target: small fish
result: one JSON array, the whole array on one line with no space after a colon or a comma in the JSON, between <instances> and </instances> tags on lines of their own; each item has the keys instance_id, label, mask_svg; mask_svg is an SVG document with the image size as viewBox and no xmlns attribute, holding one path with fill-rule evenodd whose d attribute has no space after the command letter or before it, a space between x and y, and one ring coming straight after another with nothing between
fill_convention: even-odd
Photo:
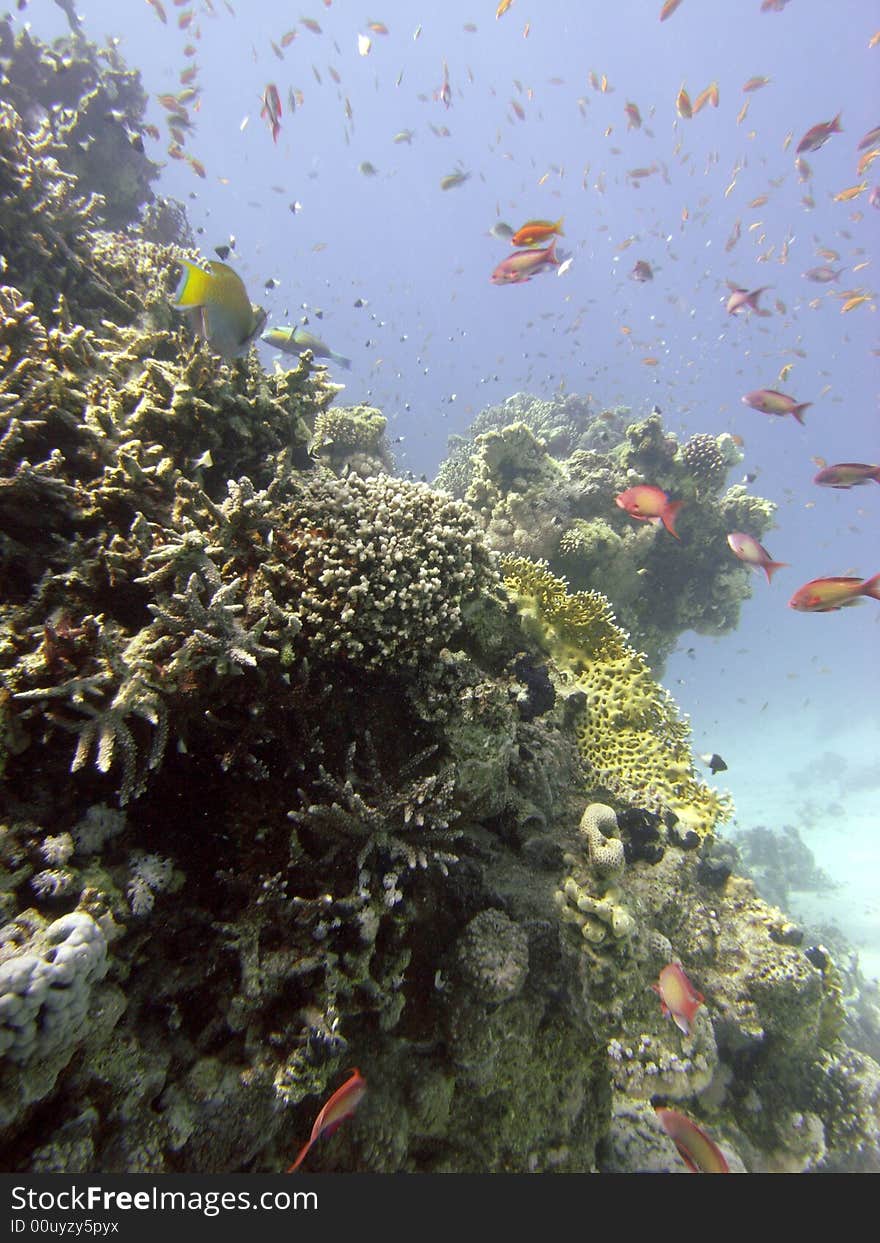
<instances>
[{"instance_id":1,"label":"small fish","mask_svg":"<svg viewBox=\"0 0 880 1243\"><path fill-rule=\"evenodd\" d=\"M817 283L829 283L839 279L844 269L834 270L830 265L822 265L810 269L803 273L804 278Z\"/></svg>"},{"instance_id":2,"label":"small fish","mask_svg":"<svg viewBox=\"0 0 880 1243\"><path fill-rule=\"evenodd\" d=\"M771 79L765 76L756 76L747 80L742 87L743 92L753 92L769 84Z\"/></svg>"},{"instance_id":3,"label":"small fish","mask_svg":"<svg viewBox=\"0 0 880 1243\"><path fill-rule=\"evenodd\" d=\"M510 8L514 0L500 0L497 7L495 17L496 15L496 20L500 19Z\"/></svg>"},{"instance_id":4,"label":"small fish","mask_svg":"<svg viewBox=\"0 0 880 1243\"><path fill-rule=\"evenodd\" d=\"M713 107L717 108L719 106L720 96L717 82L713 82L699 94L693 103L692 114L697 115L703 108L707 102L711 103Z\"/></svg>"},{"instance_id":5,"label":"small fish","mask_svg":"<svg viewBox=\"0 0 880 1243\"><path fill-rule=\"evenodd\" d=\"M846 188L833 196L833 202L848 202L857 197L866 190L868 185L867 180L860 183Z\"/></svg>"},{"instance_id":6,"label":"small fish","mask_svg":"<svg viewBox=\"0 0 880 1243\"><path fill-rule=\"evenodd\" d=\"M167 24L167 14L160 0L147 0L147 1L159 17L163 24Z\"/></svg>"},{"instance_id":7,"label":"small fish","mask_svg":"<svg viewBox=\"0 0 880 1243\"><path fill-rule=\"evenodd\" d=\"M749 393L741 398L743 403L760 412L771 415L785 416L790 414L803 426L803 412L813 404L809 402L799 403L792 397L775 390L761 389Z\"/></svg>"},{"instance_id":8,"label":"small fish","mask_svg":"<svg viewBox=\"0 0 880 1243\"><path fill-rule=\"evenodd\" d=\"M434 92L434 96L435 100L442 102L447 109L451 107L452 101L452 94L447 63L445 59L443 62L443 79L440 86Z\"/></svg>"},{"instance_id":9,"label":"small fish","mask_svg":"<svg viewBox=\"0 0 880 1243\"><path fill-rule=\"evenodd\" d=\"M624 491L615 498L615 504L637 520L650 522L656 524L662 523L669 533L679 540L680 538L675 528L675 519L684 502L670 500L665 492L653 485L638 485Z\"/></svg>"},{"instance_id":10,"label":"small fish","mask_svg":"<svg viewBox=\"0 0 880 1243\"><path fill-rule=\"evenodd\" d=\"M363 176L372 177L378 175L378 169L369 161L362 161L359 166L359 170Z\"/></svg>"},{"instance_id":11,"label":"small fish","mask_svg":"<svg viewBox=\"0 0 880 1243\"><path fill-rule=\"evenodd\" d=\"M726 309L728 314L734 314L746 307L755 311L760 315L766 315L770 312L763 311L758 307L758 297L770 287L760 287L751 291L728 284L733 291L728 299Z\"/></svg>"},{"instance_id":12,"label":"small fish","mask_svg":"<svg viewBox=\"0 0 880 1243\"><path fill-rule=\"evenodd\" d=\"M505 222L498 221L490 230L490 235L499 240L508 240L513 237L514 231L512 227Z\"/></svg>"},{"instance_id":13,"label":"small fish","mask_svg":"<svg viewBox=\"0 0 880 1243\"><path fill-rule=\"evenodd\" d=\"M277 142L277 138L281 128L280 121L282 110L280 96L275 83L270 83L265 87L262 98L261 118L267 120L272 134L273 142Z\"/></svg>"},{"instance_id":14,"label":"small fish","mask_svg":"<svg viewBox=\"0 0 880 1243\"><path fill-rule=\"evenodd\" d=\"M642 120L639 108L634 102L627 102L624 109L628 119L627 129L637 128L641 128Z\"/></svg>"},{"instance_id":15,"label":"small fish","mask_svg":"<svg viewBox=\"0 0 880 1243\"><path fill-rule=\"evenodd\" d=\"M768 584L772 582L772 575L780 568L786 567L788 563L776 562L762 545L752 536L742 532L734 532L727 535L727 541L732 551L737 558L753 568L763 569L767 577Z\"/></svg>"},{"instance_id":16,"label":"small fish","mask_svg":"<svg viewBox=\"0 0 880 1243\"><path fill-rule=\"evenodd\" d=\"M183 259L184 270L175 295L174 309L197 312L197 329L208 344L226 359L233 359L244 353L265 326L267 311L252 305L242 280L232 268L218 260L209 260L206 269Z\"/></svg>"},{"instance_id":17,"label":"small fish","mask_svg":"<svg viewBox=\"0 0 880 1243\"><path fill-rule=\"evenodd\" d=\"M825 466L817 473L813 480L814 484L836 488L845 489L865 484L872 480L880 484L880 465L876 465L860 463L843 463Z\"/></svg>"},{"instance_id":18,"label":"small fish","mask_svg":"<svg viewBox=\"0 0 880 1243\"><path fill-rule=\"evenodd\" d=\"M407 129L395 134L392 140L395 144L399 144L406 143L407 145L411 145L414 135L414 131Z\"/></svg>"},{"instance_id":19,"label":"small fish","mask_svg":"<svg viewBox=\"0 0 880 1243\"><path fill-rule=\"evenodd\" d=\"M684 1115L675 1110L663 1107L655 1106L655 1112L661 1125L675 1144L681 1157L692 1172L725 1174L730 1172L726 1159L718 1147L701 1128ZM771 0L767 0L762 9L769 9Z\"/></svg>"},{"instance_id":20,"label":"small fish","mask_svg":"<svg viewBox=\"0 0 880 1243\"><path fill-rule=\"evenodd\" d=\"M829 577L812 580L797 590L789 602L789 607L797 611L820 612L832 611L851 606L860 602L861 597L868 597L880 600L880 573L864 581L856 577Z\"/></svg>"},{"instance_id":21,"label":"small fish","mask_svg":"<svg viewBox=\"0 0 880 1243\"><path fill-rule=\"evenodd\" d=\"M357 47L359 55L363 57L368 55L370 53L372 46L372 41L369 36L359 33L357 37Z\"/></svg>"},{"instance_id":22,"label":"small fish","mask_svg":"<svg viewBox=\"0 0 880 1243\"><path fill-rule=\"evenodd\" d=\"M659 19L662 22L672 15L681 4L682 0L665 0L660 12Z\"/></svg>"},{"instance_id":23,"label":"small fish","mask_svg":"<svg viewBox=\"0 0 880 1243\"><path fill-rule=\"evenodd\" d=\"M836 115L832 121L819 123L810 128L801 139L796 148L796 153L800 154L806 151L818 150L830 137L834 133L843 133L840 123L840 114Z\"/></svg>"},{"instance_id":24,"label":"small fish","mask_svg":"<svg viewBox=\"0 0 880 1243\"><path fill-rule=\"evenodd\" d=\"M558 266L560 262L556 254L556 237L546 249L531 249L519 250L497 265L490 277L491 283L499 285L527 282L536 274L551 266Z\"/></svg>"},{"instance_id":25,"label":"small fish","mask_svg":"<svg viewBox=\"0 0 880 1243\"><path fill-rule=\"evenodd\" d=\"M531 247L545 242L554 235L563 236L562 225L564 217L554 222L547 220L530 220L514 233L510 240L513 247Z\"/></svg>"},{"instance_id":26,"label":"small fish","mask_svg":"<svg viewBox=\"0 0 880 1243\"><path fill-rule=\"evenodd\" d=\"M846 299L841 308L841 314L846 313L868 301L872 295L865 293L855 294Z\"/></svg>"},{"instance_id":27,"label":"small fish","mask_svg":"<svg viewBox=\"0 0 880 1243\"><path fill-rule=\"evenodd\" d=\"M300 23L310 31L315 34L318 35L322 34L322 29L319 23L314 19L306 17L300 18Z\"/></svg>"},{"instance_id":28,"label":"small fish","mask_svg":"<svg viewBox=\"0 0 880 1243\"><path fill-rule=\"evenodd\" d=\"M298 327L273 327L262 334L261 340L285 353L298 355L309 349L315 357L328 359L347 370L351 368L351 360L333 351L322 341L308 332Z\"/></svg>"},{"instance_id":29,"label":"small fish","mask_svg":"<svg viewBox=\"0 0 880 1243\"><path fill-rule=\"evenodd\" d=\"M629 278L641 283L653 280L653 270L649 262L645 260L637 260L633 268L629 274Z\"/></svg>"},{"instance_id":30,"label":"small fish","mask_svg":"<svg viewBox=\"0 0 880 1243\"><path fill-rule=\"evenodd\" d=\"M471 174L462 170L458 170L443 177L440 182L440 188L444 191L461 186L470 178Z\"/></svg>"},{"instance_id":31,"label":"small fish","mask_svg":"<svg viewBox=\"0 0 880 1243\"><path fill-rule=\"evenodd\" d=\"M657 983L650 986L661 998L661 1008L664 1015L671 1015L676 1025L684 1035L690 1035L691 1026L699 1007L706 1000L695 988L685 973L680 963L674 962L668 964L661 969Z\"/></svg>"},{"instance_id":32,"label":"small fish","mask_svg":"<svg viewBox=\"0 0 880 1243\"><path fill-rule=\"evenodd\" d=\"M708 767L713 775L720 771L725 771L729 768L721 756L716 753L706 753L699 756L700 760Z\"/></svg>"},{"instance_id":33,"label":"small fish","mask_svg":"<svg viewBox=\"0 0 880 1243\"><path fill-rule=\"evenodd\" d=\"M330 1097L320 1111L314 1123L309 1139L300 1151L294 1163L289 1166L286 1172L291 1173L297 1170L315 1142L323 1136L329 1137L342 1122L353 1115L367 1090L366 1082L355 1068L351 1075Z\"/></svg>"},{"instance_id":34,"label":"small fish","mask_svg":"<svg viewBox=\"0 0 880 1243\"><path fill-rule=\"evenodd\" d=\"M858 145L857 150L862 151L872 147L880 141L880 125L867 132Z\"/></svg>"},{"instance_id":35,"label":"small fish","mask_svg":"<svg viewBox=\"0 0 880 1243\"><path fill-rule=\"evenodd\" d=\"M684 119L690 119L693 114L693 107L691 103L690 98L683 83L676 99L676 108L678 115Z\"/></svg>"}]
</instances>

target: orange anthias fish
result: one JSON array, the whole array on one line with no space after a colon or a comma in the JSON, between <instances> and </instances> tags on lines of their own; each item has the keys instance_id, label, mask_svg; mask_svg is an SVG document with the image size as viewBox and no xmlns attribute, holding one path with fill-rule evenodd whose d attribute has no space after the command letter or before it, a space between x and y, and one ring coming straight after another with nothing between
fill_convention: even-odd
<instances>
[{"instance_id":1,"label":"orange anthias fish","mask_svg":"<svg viewBox=\"0 0 880 1243\"><path fill-rule=\"evenodd\" d=\"M729 315L737 313L745 307L755 311L758 315L766 316L770 312L763 311L758 305L758 300L761 294L770 287L760 287L751 291L732 285L728 281L728 286L733 290L725 306Z\"/></svg>"},{"instance_id":2,"label":"orange anthias fish","mask_svg":"<svg viewBox=\"0 0 880 1243\"><path fill-rule=\"evenodd\" d=\"M658 982L650 986L660 996L663 1015L670 1014L679 1030L686 1035L690 1034L691 1025L698 1009L705 999L694 987L679 963L673 962L663 967L659 974Z\"/></svg>"},{"instance_id":3,"label":"orange anthias fish","mask_svg":"<svg viewBox=\"0 0 880 1243\"><path fill-rule=\"evenodd\" d=\"M660 1123L675 1144L682 1158L693 1173L729 1173L729 1168L726 1160L717 1145L691 1120L677 1111L667 1108L655 1106L655 1112Z\"/></svg>"},{"instance_id":4,"label":"orange anthias fish","mask_svg":"<svg viewBox=\"0 0 880 1243\"><path fill-rule=\"evenodd\" d=\"M857 463L842 463L823 467L816 475L813 480L815 484L842 489L864 484L872 480L880 484L880 465Z\"/></svg>"},{"instance_id":5,"label":"orange anthias fish","mask_svg":"<svg viewBox=\"0 0 880 1243\"><path fill-rule=\"evenodd\" d=\"M751 392L741 398L743 403L765 414L783 416L790 414L803 426L803 412L813 404L809 402L799 403L792 397L775 390L762 389Z\"/></svg>"},{"instance_id":6,"label":"orange anthias fish","mask_svg":"<svg viewBox=\"0 0 880 1243\"><path fill-rule=\"evenodd\" d=\"M798 589L789 602L789 607L797 611L820 612L832 611L859 603L861 597L868 597L880 600L880 573L862 582L858 577L830 577L813 580Z\"/></svg>"},{"instance_id":7,"label":"orange anthias fish","mask_svg":"<svg viewBox=\"0 0 880 1243\"><path fill-rule=\"evenodd\" d=\"M832 121L820 123L810 128L802 138L796 148L796 153L800 154L806 151L818 150L829 138L831 134L843 132L840 123L840 114L836 115Z\"/></svg>"},{"instance_id":8,"label":"orange anthias fish","mask_svg":"<svg viewBox=\"0 0 880 1243\"><path fill-rule=\"evenodd\" d=\"M320 1111L313 1126L309 1139L300 1151L294 1163L289 1166L286 1172L291 1173L297 1170L315 1142L323 1136L330 1136L340 1124L355 1112L367 1089L366 1081L362 1077L357 1069L353 1069L351 1076L332 1094Z\"/></svg>"},{"instance_id":9,"label":"orange anthias fish","mask_svg":"<svg viewBox=\"0 0 880 1243\"><path fill-rule=\"evenodd\" d=\"M497 265L490 277L491 283L498 285L527 282L534 275L550 266L558 266L559 262L556 253L556 239L554 239L546 249L535 249L519 250Z\"/></svg>"},{"instance_id":10,"label":"orange anthias fish","mask_svg":"<svg viewBox=\"0 0 880 1243\"><path fill-rule=\"evenodd\" d=\"M670 534L679 539L674 523L678 512L685 502L679 501L670 501L666 493L656 486L650 485L638 485L624 491L615 498L615 503L632 517L640 521L648 521L655 524L662 523Z\"/></svg>"},{"instance_id":11,"label":"orange anthias fish","mask_svg":"<svg viewBox=\"0 0 880 1243\"><path fill-rule=\"evenodd\" d=\"M510 240L513 247L529 247L545 242L555 234L563 236L562 225L564 217L554 222L546 220L530 220L512 235Z\"/></svg>"},{"instance_id":12,"label":"orange anthias fish","mask_svg":"<svg viewBox=\"0 0 880 1243\"><path fill-rule=\"evenodd\" d=\"M763 569L767 577L768 583L772 582L772 576L775 571L789 564L774 561L768 552L754 537L742 532L734 532L727 535L727 542L736 557L751 567Z\"/></svg>"}]
</instances>

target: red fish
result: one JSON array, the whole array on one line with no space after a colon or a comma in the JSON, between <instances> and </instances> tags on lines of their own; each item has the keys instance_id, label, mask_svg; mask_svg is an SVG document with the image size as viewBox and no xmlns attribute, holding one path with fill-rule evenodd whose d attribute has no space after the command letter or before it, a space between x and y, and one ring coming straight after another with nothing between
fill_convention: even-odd
<instances>
[{"instance_id":1,"label":"red fish","mask_svg":"<svg viewBox=\"0 0 880 1243\"><path fill-rule=\"evenodd\" d=\"M554 222L547 220L530 220L511 236L511 245L515 247L529 247L545 242L555 234L562 235L562 229L563 217Z\"/></svg>"},{"instance_id":2,"label":"red fish","mask_svg":"<svg viewBox=\"0 0 880 1243\"><path fill-rule=\"evenodd\" d=\"M558 266L559 261L556 255L556 240L555 238L545 250L535 249L519 250L500 263L491 274L490 281L498 285L524 282L530 280L532 276L550 266Z\"/></svg>"},{"instance_id":3,"label":"red fish","mask_svg":"<svg viewBox=\"0 0 880 1243\"><path fill-rule=\"evenodd\" d=\"M831 134L843 132L840 123L840 114L836 115L832 121L820 123L810 128L802 138L795 149L797 154L807 151L817 150L827 141Z\"/></svg>"},{"instance_id":4,"label":"red fish","mask_svg":"<svg viewBox=\"0 0 880 1243\"><path fill-rule=\"evenodd\" d=\"M271 83L266 86L262 96L261 118L268 120L274 143L276 141L281 128L280 121L282 109L279 93L275 84Z\"/></svg>"},{"instance_id":5,"label":"red fish","mask_svg":"<svg viewBox=\"0 0 880 1243\"><path fill-rule=\"evenodd\" d=\"M434 96L435 100L442 102L447 109L452 105L452 94L447 63L444 59L443 64L443 79L441 85L434 92Z\"/></svg>"},{"instance_id":6,"label":"red fish","mask_svg":"<svg viewBox=\"0 0 880 1243\"><path fill-rule=\"evenodd\" d=\"M792 397L775 390L761 389L752 392L742 397L743 403L765 414L783 416L790 414L803 426L803 412L813 404L809 402L799 403Z\"/></svg>"},{"instance_id":7,"label":"red fish","mask_svg":"<svg viewBox=\"0 0 880 1243\"><path fill-rule=\"evenodd\" d=\"M767 577L768 583L772 582L772 576L775 571L788 565L788 563L775 562L765 548L753 537L743 532L734 532L727 535L728 543L735 556L749 566L763 569Z\"/></svg>"},{"instance_id":8,"label":"red fish","mask_svg":"<svg viewBox=\"0 0 880 1243\"><path fill-rule=\"evenodd\" d=\"M615 498L615 503L632 517L640 521L648 521L656 524L661 523L676 539L680 539L674 525L675 519L684 501L670 501L666 493L656 486L650 485L638 485L624 491Z\"/></svg>"},{"instance_id":9,"label":"red fish","mask_svg":"<svg viewBox=\"0 0 880 1243\"><path fill-rule=\"evenodd\" d=\"M880 573L862 582L858 577L829 577L812 580L797 590L789 602L789 607L797 611L816 612L832 611L858 603L861 597L869 597L880 600Z\"/></svg>"},{"instance_id":10,"label":"red fish","mask_svg":"<svg viewBox=\"0 0 880 1243\"><path fill-rule=\"evenodd\" d=\"M675 1144L682 1158L693 1173L729 1173L729 1168L726 1160L717 1145L691 1120L677 1111L667 1108L655 1106L655 1110L658 1120Z\"/></svg>"},{"instance_id":11,"label":"red fish","mask_svg":"<svg viewBox=\"0 0 880 1243\"><path fill-rule=\"evenodd\" d=\"M698 1009L705 999L694 987L679 963L675 962L666 965L661 969L657 983L651 986L661 999L662 1011L664 1015L671 1014L676 1025L683 1034L689 1035L692 1023Z\"/></svg>"},{"instance_id":12,"label":"red fish","mask_svg":"<svg viewBox=\"0 0 880 1243\"><path fill-rule=\"evenodd\" d=\"M842 463L824 467L815 476L813 480L815 484L837 488L848 488L864 484L871 480L880 483L880 465L875 465L860 463Z\"/></svg>"},{"instance_id":13,"label":"red fish","mask_svg":"<svg viewBox=\"0 0 880 1243\"><path fill-rule=\"evenodd\" d=\"M760 294L766 291L769 287L761 287L751 291L733 285L728 282L732 292L727 302L726 307L728 314L734 314L746 307L756 311L759 315L766 316L770 313L759 308L758 301Z\"/></svg>"},{"instance_id":14,"label":"red fish","mask_svg":"<svg viewBox=\"0 0 880 1243\"><path fill-rule=\"evenodd\" d=\"M368 1087L356 1067L350 1076L330 1097L320 1111L313 1126L309 1139L302 1148L293 1164L288 1167L287 1174L296 1171L315 1142L324 1135L329 1137L342 1122L354 1114Z\"/></svg>"}]
</instances>

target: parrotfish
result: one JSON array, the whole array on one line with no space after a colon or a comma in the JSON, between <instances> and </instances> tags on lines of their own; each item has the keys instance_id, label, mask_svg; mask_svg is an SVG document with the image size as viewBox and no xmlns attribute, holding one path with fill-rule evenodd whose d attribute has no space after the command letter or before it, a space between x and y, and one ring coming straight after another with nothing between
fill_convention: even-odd
<instances>
[{"instance_id":1,"label":"parrotfish","mask_svg":"<svg viewBox=\"0 0 880 1243\"><path fill-rule=\"evenodd\" d=\"M554 222L540 219L527 221L511 238L511 245L517 247L529 247L546 242L551 237L555 234L563 236L562 227L563 217Z\"/></svg>"},{"instance_id":2,"label":"parrotfish","mask_svg":"<svg viewBox=\"0 0 880 1243\"><path fill-rule=\"evenodd\" d=\"M880 573L864 581L856 577L829 577L812 580L797 590L789 602L789 607L797 611L820 612L832 611L859 603L862 597L868 597L880 600Z\"/></svg>"},{"instance_id":3,"label":"parrotfish","mask_svg":"<svg viewBox=\"0 0 880 1243\"><path fill-rule=\"evenodd\" d=\"M698 1009L705 999L694 987L679 963L673 962L663 967L659 974L658 982L651 986L661 999L662 1011L664 1015L671 1015L676 1025L684 1035L690 1035L691 1026Z\"/></svg>"},{"instance_id":4,"label":"parrotfish","mask_svg":"<svg viewBox=\"0 0 880 1243\"><path fill-rule=\"evenodd\" d=\"M843 132L840 123L840 114L836 115L832 121L819 123L810 128L801 139L796 148L797 155L807 151L817 150L827 141L831 134Z\"/></svg>"},{"instance_id":5,"label":"parrotfish","mask_svg":"<svg viewBox=\"0 0 880 1243\"><path fill-rule=\"evenodd\" d=\"M729 1168L726 1160L718 1147L701 1128L684 1115L675 1110L655 1106L655 1112L660 1123L675 1144L682 1158L693 1173L729 1173Z\"/></svg>"},{"instance_id":6,"label":"parrotfish","mask_svg":"<svg viewBox=\"0 0 880 1243\"><path fill-rule=\"evenodd\" d=\"M298 327L273 327L262 334L261 340L285 353L298 355L309 349L315 357L329 359L345 369L350 369L352 360L333 351L322 341L310 333Z\"/></svg>"},{"instance_id":7,"label":"parrotfish","mask_svg":"<svg viewBox=\"0 0 880 1243\"><path fill-rule=\"evenodd\" d=\"M876 465L860 463L842 463L824 467L815 476L813 480L815 484L842 489L864 484L872 480L880 484L880 465Z\"/></svg>"},{"instance_id":8,"label":"parrotfish","mask_svg":"<svg viewBox=\"0 0 880 1243\"><path fill-rule=\"evenodd\" d=\"M669 533L680 540L674 524L677 515L684 502L670 500L665 492L653 485L638 485L624 491L615 498L615 503L632 517L640 521L648 521L655 524L662 523Z\"/></svg>"},{"instance_id":9,"label":"parrotfish","mask_svg":"<svg viewBox=\"0 0 880 1243\"><path fill-rule=\"evenodd\" d=\"M183 259L183 273L175 295L174 309L196 312L197 328L208 344L225 358L232 359L244 353L265 326L267 312L262 308L253 306L241 279L233 269L219 260L208 260L207 270Z\"/></svg>"},{"instance_id":10,"label":"parrotfish","mask_svg":"<svg viewBox=\"0 0 880 1243\"><path fill-rule=\"evenodd\" d=\"M792 397L775 390L761 389L747 394L742 397L743 403L765 414L783 416L791 414L802 426L804 422L803 417L804 411L811 406L810 402L799 403Z\"/></svg>"},{"instance_id":11,"label":"parrotfish","mask_svg":"<svg viewBox=\"0 0 880 1243\"><path fill-rule=\"evenodd\" d=\"M291 1173L296 1171L316 1141L323 1136L330 1136L343 1121L352 1116L366 1092L367 1086L359 1071L355 1068L350 1076L330 1097L320 1111L314 1123L309 1139L300 1151L294 1163L289 1166L286 1172Z\"/></svg>"},{"instance_id":12,"label":"parrotfish","mask_svg":"<svg viewBox=\"0 0 880 1243\"><path fill-rule=\"evenodd\" d=\"M784 567L789 563L775 562L765 548L752 536L742 532L728 533L727 540L729 545L735 556L746 564L756 568L763 569L767 577L768 583L772 582L772 576L775 571Z\"/></svg>"},{"instance_id":13,"label":"parrotfish","mask_svg":"<svg viewBox=\"0 0 880 1243\"><path fill-rule=\"evenodd\" d=\"M558 266L559 262L556 253L556 239L554 239L546 249L533 249L519 250L497 265L490 277L491 283L499 285L526 282L534 275L548 267Z\"/></svg>"}]
</instances>

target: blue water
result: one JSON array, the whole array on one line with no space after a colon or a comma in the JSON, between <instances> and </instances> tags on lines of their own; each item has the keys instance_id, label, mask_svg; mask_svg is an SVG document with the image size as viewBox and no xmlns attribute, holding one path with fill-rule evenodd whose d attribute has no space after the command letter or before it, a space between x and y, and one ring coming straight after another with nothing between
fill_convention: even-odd
<instances>
[{"instance_id":1,"label":"blue water","mask_svg":"<svg viewBox=\"0 0 880 1243\"><path fill-rule=\"evenodd\" d=\"M858 142L880 121L880 47L868 48L880 24L880 5L866 0L792 1L779 13L762 13L759 0L687 0L661 25L659 0L588 4L517 0L499 21L492 0L424 4L387 0L374 11L340 0L282 7L269 0L195 5L192 26L178 30L179 9L166 0L167 26L143 0L85 0L78 8L89 36L113 35L152 97L149 119L166 130L157 94L180 91L179 72L197 62L200 104L187 150L206 165L205 180L148 141L151 158L166 161L157 191L183 199L205 254L235 235L231 261L276 324L308 317L310 328L353 361L342 400L372 402L388 415L401 469L433 477L450 433L464 431L476 412L514 392L592 394L600 408L623 402L642 415L656 402L675 433L731 431L744 439L743 471L755 472L754 490L779 503L778 526L764 541L775 558L791 564L771 585L757 577L738 632L717 640L685 635L664 679L693 721L696 751L720 751L730 767L723 777L737 800L740 826L793 824L842 887L819 913L805 906L804 917L835 918L859 946L866 970L880 976L878 801L880 738L876 691L879 607L873 600L832 614L803 615L785 608L794 589L819 575L880 572L880 488L875 484L839 493L813 486L814 461L878 461L876 249L880 216L865 193L848 203L833 196L857 183ZM488 234L495 222L562 216L570 270L516 286L494 287L488 276L510 247ZM812 404L804 427L745 408L740 396L760 387L780 388ZM841 112L843 131L806 157L813 178L799 181L793 148L808 128ZM768 317L726 315L727 280L751 289L766 284ZM20 17L44 37L67 32L65 17L50 0L34 0ZM684 82L692 100L714 79L721 102L687 121L677 116L676 95ZM277 144L260 116L260 94L274 81L285 105ZM837 284L815 285L802 273L825 262L819 247L839 252ZM357 49L368 18L387 24L365 57ZM627 278L637 258L651 262L656 278L643 285ZM869 301L842 315L841 289L870 292ZM446 60L452 95L449 109L435 98ZM280 61L270 45L290 29L298 33ZM471 176L445 193L439 180L459 168ZM639 107L643 127L628 130L624 104ZM627 170L653 165L659 170L635 184ZM771 82L750 94L742 84L760 74ZM287 107L288 88L303 92L294 116ZM880 162L864 173L869 187L880 183ZM301 25L300 15L318 20L321 35ZM392 141L405 128L414 131L411 145ZM741 239L724 249L738 220ZM804 781L810 769L835 777ZM267 368L276 354L260 346Z\"/></svg>"}]
</instances>

